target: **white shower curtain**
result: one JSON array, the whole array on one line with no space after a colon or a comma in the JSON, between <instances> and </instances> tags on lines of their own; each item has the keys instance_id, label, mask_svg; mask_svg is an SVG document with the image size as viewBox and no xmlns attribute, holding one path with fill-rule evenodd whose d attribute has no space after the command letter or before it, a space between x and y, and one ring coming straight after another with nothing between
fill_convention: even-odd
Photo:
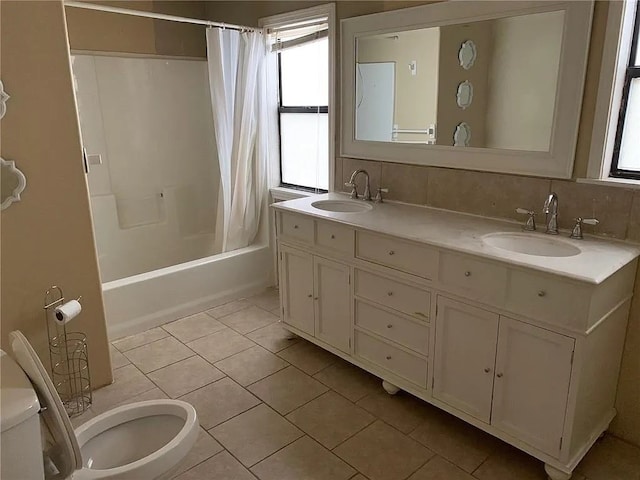
<instances>
[{"instance_id":1,"label":"white shower curtain","mask_svg":"<svg viewBox=\"0 0 640 480\"><path fill-rule=\"evenodd\" d=\"M268 150L267 137L266 84L265 60L266 49L264 36L257 32L244 32L210 27L207 31L207 47L208 67L213 117L221 175L223 222L222 252L226 252L250 245L256 236L260 219L260 212L266 189L266 169Z\"/></svg>"}]
</instances>

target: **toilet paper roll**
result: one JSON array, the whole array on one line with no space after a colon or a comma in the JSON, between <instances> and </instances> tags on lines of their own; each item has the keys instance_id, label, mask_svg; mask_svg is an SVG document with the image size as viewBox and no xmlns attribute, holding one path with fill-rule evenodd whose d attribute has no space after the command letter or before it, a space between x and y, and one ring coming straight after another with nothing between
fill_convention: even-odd
<instances>
[{"instance_id":1,"label":"toilet paper roll","mask_svg":"<svg viewBox=\"0 0 640 480\"><path fill-rule=\"evenodd\" d=\"M59 325L63 325L67 323L76 316L80 313L82 308L80 303L76 300L71 300L57 307L56 307L54 316L56 321Z\"/></svg>"}]
</instances>

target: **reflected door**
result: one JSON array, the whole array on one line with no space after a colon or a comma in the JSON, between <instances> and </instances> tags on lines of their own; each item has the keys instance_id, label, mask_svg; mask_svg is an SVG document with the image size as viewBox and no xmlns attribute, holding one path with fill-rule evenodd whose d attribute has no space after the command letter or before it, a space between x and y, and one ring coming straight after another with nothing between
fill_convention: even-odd
<instances>
[{"instance_id":1,"label":"reflected door","mask_svg":"<svg viewBox=\"0 0 640 480\"><path fill-rule=\"evenodd\" d=\"M395 62L382 62L380 63L357 63L356 69L356 139L361 140L392 142L395 98Z\"/></svg>"}]
</instances>

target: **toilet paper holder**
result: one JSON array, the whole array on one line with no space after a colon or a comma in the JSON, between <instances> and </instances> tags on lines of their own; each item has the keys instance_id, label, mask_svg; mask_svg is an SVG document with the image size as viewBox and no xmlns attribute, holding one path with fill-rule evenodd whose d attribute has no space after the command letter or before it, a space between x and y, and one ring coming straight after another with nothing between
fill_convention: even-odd
<instances>
[{"instance_id":1,"label":"toilet paper holder","mask_svg":"<svg viewBox=\"0 0 640 480\"><path fill-rule=\"evenodd\" d=\"M88 357L87 336L81 332L72 332L67 329L68 321L62 323L56 319L56 309L65 303L65 298L62 290L59 286L53 285L46 292L44 298L45 321L47 329L49 356L51 369L51 379L60 397L69 417L80 415L88 409L92 402L91 378ZM75 300L80 301L81 297Z\"/></svg>"}]
</instances>

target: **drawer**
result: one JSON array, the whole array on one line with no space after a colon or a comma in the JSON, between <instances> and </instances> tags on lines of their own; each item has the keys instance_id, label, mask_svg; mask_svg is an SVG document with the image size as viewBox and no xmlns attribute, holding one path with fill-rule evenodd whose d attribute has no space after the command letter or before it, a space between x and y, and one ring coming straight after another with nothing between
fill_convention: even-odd
<instances>
[{"instance_id":1,"label":"drawer","mask_svg":"<svg viewBox=\"0 0 640 480\"><path fill-rule=\"evenodd\" d=\"M517 270L512 270L511 279L506 304L507 309L525 316L542 320L554 324L583 328L587 327L588 310L591 298L589 286L571 282L547 275Z\"/></svg>"},{"instance_id":2,"label":"drawer","mask_svg":"<svg viewBox=\"0 0 640 480\"><path fill-rule=\"evenodd\" d=\"M314 219L300 215L282 212L281 214L281 236L285 239L292 239L301 242L312 244L314 235Z\"/></svg>"},{"instance_id":3,"label":"drawer","mask_svg":"<svg viewBox=\"0 0 640 480\"><path fill-rule=\"evenodd\" d=\"M355 324L402 345L423 355L428 356L429 338L429 326L411 321L399 316L360 301L356 301L355 318Z\"/></svg>"},{"instance_id":4,"label":"drawer","mask_svg":"<svg viewBox=\"0 0 640 480\"><path fill-rule=\"evenodd\" d=\"M447 253L441 253L439 279L443 287L468 298L473 298L492 305L502 306L506 296L508 267L499 264L483 261L470 256Z\"/></svg>"},{"instance_id":5,"label":"drawer","mask_svg":"<svg viewBox=\"0 0 640 480\"><path fill-rule=\"evenodd\" d=\"M430 293L421 289L374 274L364 271L356 269L355 276L356 280L355 285L355 294L361 297L397 310L420 319L425 320L429 319L431 301L431 297Z\"/></svg>"},{"instance_id":6,"label":"drawer","mask_svg":"<svg viewBox=\"0 0 640 480\"><path fill-rule=\"evenodd\" d=\"M356 330L354 338L355 340L355 355L361 358L379 366L403 378L426 389L427 377L427 360L420 358L360 331Z\"/></svg>"},{"instance_id":7,"label":"drawer","mask_svg":"<svg viewBox=\"0 0 640 480\"><path fill-rule=\"evenodd\" d=\"M316 245L325 248L352 256L354 251L354 230L348 227L339 224L319 221L316 224Z\"/></svg>"},{"instance_id":8,"label":"drawer","mask_svg":"<svg viewBox=\"0 0 640 480\"><path fill-rule=\"evenodd\" d=\"M438 251L429 247L393 238L366 232L357 231L356 256L364 260L399 270L428 279L433 279L437 270Z\"/></svg>"}]
</instances>

